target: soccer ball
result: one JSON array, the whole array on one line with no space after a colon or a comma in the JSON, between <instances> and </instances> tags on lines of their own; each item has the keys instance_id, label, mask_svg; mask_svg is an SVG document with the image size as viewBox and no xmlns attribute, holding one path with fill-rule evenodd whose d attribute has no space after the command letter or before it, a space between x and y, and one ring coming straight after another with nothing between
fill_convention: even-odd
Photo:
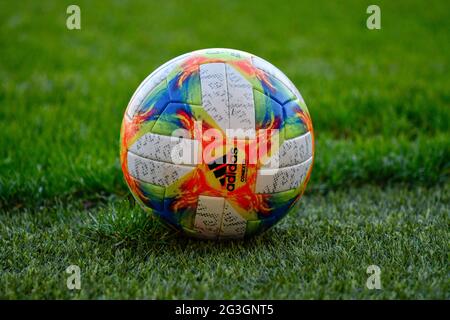
<instances>
[{"instance_id":1,"label":"soccer ball","mask_svg":"<svg viewBox=\"0 0 450 320\"><path fill-rule=\"evenodd\" d=\"M305 189L311 173L314 153L314 143L312 123L308 110L300 93L288 78L269 62L249 53L228 49L206 49L185 54L171 60L157 69L144 80L133 95L125 112L121 130L121 163L125 179L134 197L140 205L170 226L189 236L212 239L247 238L268 229L294 208Z\"/></svg>"}]
</instances>

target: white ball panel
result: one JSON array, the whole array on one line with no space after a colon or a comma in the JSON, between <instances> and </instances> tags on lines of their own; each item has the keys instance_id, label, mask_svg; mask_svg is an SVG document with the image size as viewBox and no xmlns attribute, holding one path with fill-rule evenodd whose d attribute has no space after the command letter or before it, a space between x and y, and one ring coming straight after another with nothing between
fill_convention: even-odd
<instances>
[{"instance_id":1,"label":"white ball panel","mask_svg":"<svg viewBox=\"0 0 450 320\"><path fill-rule=\"evenodd\" d=\"M257 174L255 192L258 193L262 193L266 194L279 192L297 188L301 184L305 177L312 163L312 157L304 162L297 165L276 169L262 169L258 170Z\"/></svg>"},{"instance_id":2,"label":"white ball panel","mask_svg":"<svg viewBox=\"0 0 450 320\"><path fill-rule=\"evenodd\" d=\"M144 158L163 162L190 165L195 165L195 160L198 159L199 145L199 141L190 139L162 135L151 133L146 133L130 146L129 151ZM189 150L191 151L190 155L179 154L177 149L188 151ZM172 154L177 151L176 155ZM182 146L182 149L177 147ZM177 155L176 159L173 158Z\"/></svg>"},{"instance_id":3,"label":"white ball panel","mask_svg":"<svg viewBox=\"0 0 450 320\"><path fill-rule=\"evenodd\" d=\"M243 238L246 231L246 227L247 223L245 219L241 217L237 211L233 207L229 202L225 200L224 210L222 220L220 231L220 238Z\"/></svg>"},{"instance_id":4,"label":"white ball panel","mask_svg":"<svg viewBox=\"0 0 450 320\"><path fill-rule=\"evenodd\" d=\"M127 157L128 165L128 169L131 176L139 180L153 184L166 187L172 184L188 173L195 169L194 167L179 165L147 159L139 156L131 152L128 152Z\"/></svg>"},{"instance_id":5,"label":"white ball panel","mask_svg":"<svg viewBox=\"0 0 450 320\"><path fill-rule=\"evenodd\" d=\"M229 121L228 100L226 71L224 63L209 63L200 65L200 76L202 96L202 105L205 110L216 122L224 132L229 126Z\"/></svg>"},{"instance_id":6,"label":"white ball panel","mask_svg":"<svg viewBox=\"0 0 450 320\"><path fill-rule=\"evenodd\" d=\"M242 75L231 66L227 64L226 66L228 93L229 123L229 128L245 132L251 132L253 138L255 135L255 112L253 92L253 87ZM245 135L241 134L237 131L236 138L245 138Z\"/></svg>"},{"instance_id":7,"label":"white ball panel","mask_svg":"<svg viewBox=\"0 0 450 320\"><path fill-rule=\"evenodd\" d=\"M280 167L284 167L293 166L300 163L304 162L312 156L312 139L311 134L312 133L308 132L301 136L292 139L286 140L282 143L277 153L271 157L267 163L261 167L263 168L269 168L271 163L278 163Z\"/></svg>"},{"instance_id":8,"label":"white ball panel","mask_svg":"<svg viewBox=\"0 0 450 320\"><path fill-rule=\"evenodd\" d=\"M224 207L225 199L222 197L216 197L199 195L198 201L194 224L194 230L198 232L202 237L209 238L217 238L220 228Z\"/></svg>"}]
</instances>

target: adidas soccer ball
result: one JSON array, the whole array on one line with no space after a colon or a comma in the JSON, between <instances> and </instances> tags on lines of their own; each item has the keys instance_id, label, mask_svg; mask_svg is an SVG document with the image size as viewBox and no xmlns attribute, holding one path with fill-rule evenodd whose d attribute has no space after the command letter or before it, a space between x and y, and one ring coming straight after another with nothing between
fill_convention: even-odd
<instances>
[{"instance_id":1,"label":"adidas soccer ball","mask_svg":"<svg viewBox=\"0 0 450 320\"><path fill-rule=\"evenodd\" d=\"M314 150L313 128L310 116L302 96L289 79L278 69L263 59L245 52L228 49L206 49L185 54L166 63L149 75L141 84L132 97L124 115L121 131L121 163L125 179L134 197L146 211L150 212L172 227L194 237L216 239L249 237L268 229L294 208L304 190L311 174Z\"/></svg>"}]
</instances>

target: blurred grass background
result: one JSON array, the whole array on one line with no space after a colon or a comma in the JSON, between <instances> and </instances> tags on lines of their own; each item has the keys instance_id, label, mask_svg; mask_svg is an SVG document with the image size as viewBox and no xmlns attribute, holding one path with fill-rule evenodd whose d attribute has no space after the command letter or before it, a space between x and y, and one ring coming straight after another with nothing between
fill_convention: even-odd
<instances>
[{"instance_id":1,"label":"blurred grass background","mask_svg":"<svg viewBox=\"0 0 450 320\"><path fill-rule=\"evenodd\" d=\"M283 3L272 1L225 1L76 1L81 9L81 30L70 31L66 27L68 1L1 1L0 9L0 297L180 297L257 297L323 297L449 297L448 254L450 147L450 99L449 54L450 6L447 1L379 1L382 29L373 31L366 29L368 1L295 1ZM160 64L182 53L206 47L229 47L251 52L268 60L285 72L302 92L312 116L316 137L316 159L311 181L299 212L290 216L267 235L246 244L219 244L227 253L212 253L216 245L189 241L186 245L175 240L167 240L162 230L126 201L128 191L123 181L118 158L120 123L129 98L142 80ZM383 251L397 255L396 271L391 271L391 282L381 294L369 291L364 288L365 261L378 260L392 266L392 258ZM101 257L85 267L93 270L91 287L77 294L66 290L63 272L70 259L86 264L94 256ZM146 282L141 288L114 281L111 270L96 269L95 264L117 263L117 254L123 254L123 277ZM161 271L153 277L147 273L156 266L146 262L156 258L162 266L187 276L163 289L169 275ZM244 283L261 282L272 288L268 292L262 286L252 294L221 278L234 275L245 278ZM199 268L196 281L189 277L203 250L209 251L207 258L226 269ZM273 256L273 247L282 252L272 273L258 273L258 266L270 270L263 257ZM294 262L306 275L302 286L291 287L298 272L286 272L286 268L293 268ZM252 252L262 258L243 272L246 254ZM338 238L345 242L329 255L337 259L320 258ZM394 238L402 244L398 250L383 237ZM373 236L382 253L370 251ZM312 274L319 260L322 264L320 276ZM385 206L374 209L372 196ZM415 280L403 282L406 270ZM144 290L161 287L155 296ZM335 201L342 209L330 208L329 201ZM353 251L362 242L367 250ZM215 285L223 288L216 293L209 293ZM354 243L347 242L347 235L354 235ZM304 243L310 234L314 241ZM181 261L177 267L169 261ZM144 246L133 255L137 246ZM292 249L298 245L303 252Z\"/></svg>"}]
</instances>

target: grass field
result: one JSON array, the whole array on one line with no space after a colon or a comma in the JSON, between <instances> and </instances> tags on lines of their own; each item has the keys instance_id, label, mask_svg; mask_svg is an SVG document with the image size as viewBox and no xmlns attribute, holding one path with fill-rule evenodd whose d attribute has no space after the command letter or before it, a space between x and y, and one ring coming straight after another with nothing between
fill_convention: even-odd
<instances>
[{"instance_id":1,"label":"grass field","mask_svg":"<svg viewBox=\"0 0 450 320\"><path fill-rule=\"evenodd\" d=\"M368 1L319 1L287 3L260 1L129 1L75 1L81 8L82 30L69 31L66 27L68 1L1 1L0 9L0 298L335 298L450 298L449 240L450 212L450 99L449 54L450 6L447 1L380 1L382 30L366 29ZM119 129L126 104L141 80L160 64L184 52L207 47L229 47L251 52L267 59L284 71L300 89L311 111L316 137L316 158L312 178L298 211L293 213L266 234L246 242L215 243L184 239L169 233L134 204L124 183L119 163ZM78 291L67 290L65 269L72 264L81 266L82 288ZM374 264L381 268L382 290L366 289L366 267Z\"/></svg>"}]
</instances>

